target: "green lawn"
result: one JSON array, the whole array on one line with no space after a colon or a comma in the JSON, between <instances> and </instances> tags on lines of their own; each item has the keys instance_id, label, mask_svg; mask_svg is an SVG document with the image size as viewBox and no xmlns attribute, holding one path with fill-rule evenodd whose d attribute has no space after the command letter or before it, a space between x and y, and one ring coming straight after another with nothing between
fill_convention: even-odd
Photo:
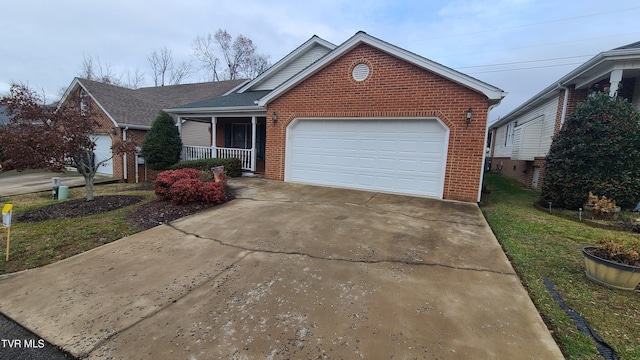
<instances>
[{"instance_id":1,"label":"green lawn","mask_svg":"<svg viewBox=\"0 0 640 360\"><path fill-rule=\"evenodd\" d=\"M602 338L617 352L621 359L640 359L640 293L605 288L590 281L585 277L581 250L583 246L595 244L597 240L605 236L626 237L640 237L638 234L600 229L552 215L535 209L532 205L539 197L538 193L520 187L515 181L495 173L486 173L485 186L492 191L482 203L481 208L494 233L512 262L536 306L556 338L567 359L602 359L591 339L578 331L574 323L554 301L543 283L545 277L550 280L569 306L582 315Z\"/></svg>"},{"instance_id":2,"label":"green lawn","mask_svg":"<svg viewBox=\"0 0 640 360\"><path fill-rule=\"evenodd\" d=\"M10 257L9 262L5 262L6 246L6 229L0 230L0 274L14 272L46 265L141 231L142 229L127 222L126 213L140 204L136 204L128 207L91 216L58 220L52 220L30 223L12 222L11 230ZM14 219L19 213L55 203L51 198L51 193L47 192L3 197L0 207L7 202L13 204ZM153 191L144 191L134 190L140 185L134 184L107 184L95 186L95 195L142 195L147 197L148 201L155 198ZM78 199L85 197L85 189L81 188L70 189L69 199Z\"/></svg>"}]
</instances>

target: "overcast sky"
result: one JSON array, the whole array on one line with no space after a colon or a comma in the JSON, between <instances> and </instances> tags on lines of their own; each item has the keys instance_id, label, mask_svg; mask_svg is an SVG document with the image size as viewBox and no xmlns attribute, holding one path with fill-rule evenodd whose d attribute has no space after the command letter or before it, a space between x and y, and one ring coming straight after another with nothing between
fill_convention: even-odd
<instances>
[{"instance_id":1,"label":"overcast sky","mask_svg":"<svg viewBox=\"0 0 640 360\"><path fill-rule=\"evenodd\" d=\"M640 40L640 5L637 0L493 0L414 1L394 0L325 0L316 2L308 0L232 1L192 0L110 0L106 1L44 0L5 1L2 5L2 29L0 33L0 93L5 95L11 82L21 82L46 93L52 101L80 73L83 57L97 58L119 75L137 70L145 73L145 85L152 86L153 80L148 60L150 53L163 47L169 48L177 62L192 60L192 42L196 36L225 29L234 37L241 34L253 40L260 53L268 54L274 63L314 35L339 45L360 30L505 90L510 94L491 114L491 121L506 114L520 104L598 53ZM188 82L204 81L203 75L194 74Z\"/></svg>"}]
</instances>

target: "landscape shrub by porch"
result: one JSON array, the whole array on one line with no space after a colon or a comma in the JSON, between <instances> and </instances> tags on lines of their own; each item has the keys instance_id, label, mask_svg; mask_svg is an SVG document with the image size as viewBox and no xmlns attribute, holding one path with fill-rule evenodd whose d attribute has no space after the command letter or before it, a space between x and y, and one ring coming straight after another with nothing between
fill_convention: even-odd
<instances>
[{"instance_id":1,"label":"landscape shrub by porch","mask_svg":"<svg viewBox=\"0 0 640 360\"><path fill-rule=\"evenodd\" d=\"M584 204L590 191L597 196L604 196L615 201L617 205L624 207L632 207L640 201L640 115L627 100L610 96L604 93L599 93L588 98L577 107L554 138L546 161L544 183L542 187L542 196L546 202L551 202L552 206L570 209L578 209Z\"/></svg>"},{"instance_id":2,"label":"landscape shrub by porch","mask_svg":"<svg viewBox=\"0 0 640 360\"><path fill-rule=\"evenodd\" d=\"M154 182L153 185L155 193L164 200L171 200L171 188L173 184L182 179L198 179L200 172L195 169L189 168L187 169L173 170L169 170L159 173Z\"/></svg>"},{"instance_id":3,"label":"landscape shrub by porch","mask_svg":"<svg viewBox=\"0 0 640 360\"><path fill-rule=\"evenodd\" d=\"M201 203L216 204L222 203L226 197L224 185L222 182L217 183L208 181L203 182L200 178L200 171L192 168L185 168L187 169L169 170L159 173L154 183L154 191L163 200L169 200L177 204Z\"/></svg>"},{"instance_id":4,"label":"landscape shrub by porch","mask_svg":"<svg viewBox=\"0 0 640 360\"><path fill-rule=\"evenodd\" d=\"M208 159L203 159L186 161L182 161L172 166L170 169L174 170L178 169L191 168L197 169L203 171L211 171L212 168L218 166L224 166L225 171L228 177L240 177L242 174L241 160L237 158L210 158Z\"/></svg>"},{"instance_id":5,"label":"landscape shrub by porch","mask_svg":"<svg viewBox=\"0 0 640 360\"><path fill-rule=\"evenodd\" d=\"M179 161L182 149L182 141L178 130L173 119L168 113L161 111L154 121L151 128L145 136L142 142L140 155L145 159L145 163L150 169L157 170L165 170Z\"/></svg>"}]
</instances>

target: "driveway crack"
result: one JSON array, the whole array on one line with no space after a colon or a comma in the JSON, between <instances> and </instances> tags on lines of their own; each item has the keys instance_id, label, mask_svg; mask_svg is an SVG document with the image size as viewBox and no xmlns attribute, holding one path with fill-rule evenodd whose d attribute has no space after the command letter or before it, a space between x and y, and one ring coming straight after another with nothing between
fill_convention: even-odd
<instances>
[{"instance_id":1,"label":"driveway crack","mask_svg":"<svg viewBox=\"0 0 640 360\"><path fill-rule=\"evenodd\" d=\"M516 276L516 272L507 272L488 269L468 267L463 267L444 264L421 261L412 261L396 259L353 259L334 257L324 257L296 251L287 251L250 248L233 244L227 243L221 240L202 236L198 234L189 232L175 226L169 223L163 223L168 226L181 233L205 240L213 241L223 246L251 252L247 255L255 253L260 253L280 255L293 255L306 257L317 260L344 262L358 264L396 264L420 266L441 267L456 270L499 274L504 275Z\"/></svg>"}]
</instances>

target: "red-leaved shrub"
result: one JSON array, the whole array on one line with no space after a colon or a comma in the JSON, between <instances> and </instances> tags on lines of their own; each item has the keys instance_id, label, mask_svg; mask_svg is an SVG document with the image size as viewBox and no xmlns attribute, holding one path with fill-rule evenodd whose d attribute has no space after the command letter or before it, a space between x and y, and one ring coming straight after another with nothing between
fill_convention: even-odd
<instances>
[{"instance_id":1,"label":"red-leaved shrub","mask_svg":"<svg viewBox=\"0 0 640 360\"><path fill-rule=\"evenodd\" d=\"M201 201L202 197L202 189L203 185L202 181L198 179L188 178L184 178L177 181L171 186L170 191L170 195L172 202L179 204L186 204Z\"/></svg>"},{"instance_id":2,"label":"red-leaved shrub","mask_svg":"<svg viewBox=\"0 0 640 360\"><path fill-rule=\"evenodd\" d=\"M155 193L159 196L164 200L171 200L171 188L173 184L182 179L197 179L199 175L199 171L195 169L187 168L185 169L173 170L169 170L159 173L156 179L153 184Z\"/></svg>"},{"instance_id":3,"label":"red-leaved shrub","mask_svg":"<svg viewBox=\"0 0 640 360\"><path fill-rule=\"evenodd\" d=\"M221 182L204 182L202 185L202 192L201 190L202 197L202 201L206 203L214 203L218 204L224 202L226 195L224 189L224 184Z\"/></svg>"},{"instance_id":4,"label":"red-leaved shrub","mask_svg":"<svg viewBox=\"0 0 640 360\"><path fill-rule=\"evenodd\" d=\"M203 181L198 177L202 174L196 169L186 168L188 169L169 170L159 173L154 183L154 190L156 194L164 200L170 200L177 204L186 204L195 202L210 203L218 204L224 202L226 196L224 188L224 183L218 182Z\"/></svg>"}]
</instances>

